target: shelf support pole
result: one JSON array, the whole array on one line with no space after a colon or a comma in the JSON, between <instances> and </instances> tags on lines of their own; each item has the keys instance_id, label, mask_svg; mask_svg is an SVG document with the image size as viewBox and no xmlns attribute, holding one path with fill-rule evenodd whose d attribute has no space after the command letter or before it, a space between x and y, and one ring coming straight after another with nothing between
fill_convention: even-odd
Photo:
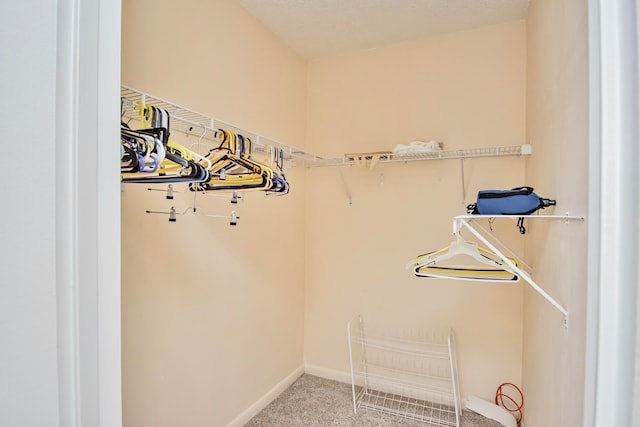
<instances>
[{"instance_id":1,"label":"shelf support pole","mask_svg":"<svg viewBox=\"0 0 640 427\"><path fill-rule=\"evenodd\" d=\"M464 156L462 152L460 154L460 159L461 179L462 199L462 205L466 207L466 196L465 185L464 164Z\"/></svg>"},{"instance_id":2,"label":"shelf support pole","mask_svg":"<svg viewBox=\"0 0 640 427\"><path fill-rule=\"evenodd\" d=\"M565 328L568 328L568 311L545 291L524 271L518 267L474 228L470 225L468 220L464 218L454 218L454 234L461 229L460 225L464 226L492 251L501 258L501 260L528 283L537 292L563 314L564 317L563 322Z\"/></svg>"},{"instance_id":3,"label":"shelf support pole","mask_svg":"<svg viewBox=\"0 0 640 427\"><path fill-rule=\"evenodd\" d=\"M340 167L338 166L337 168L343 184L344 189L346 193L349 207L353 206L352 205L352 196L345 178L343 173Z\"/></svg>"}]
</instances>

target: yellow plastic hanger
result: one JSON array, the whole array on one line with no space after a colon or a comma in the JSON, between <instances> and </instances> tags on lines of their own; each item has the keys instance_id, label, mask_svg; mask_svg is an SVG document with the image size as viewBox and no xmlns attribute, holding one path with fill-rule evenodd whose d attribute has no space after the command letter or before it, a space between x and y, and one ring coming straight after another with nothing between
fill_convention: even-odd
<instances>
[{"instance_id":1,"label":"yellow plastic hanger","mask_svg":"<svg viewBox=\"0 0 640 427\"><path fill-rule=\"evenodd\" d=\"M456 240L447 247L436 251L420 255L415 259L409 262L407 266L413 269L415 275L419 277L438 278L473 281L502 282L519 282L520 276L505 263L494 253L478 246L476 243L465 241L459 234ZM473 264L462 265L448 263L452 258L461 256L474 260ZM508 258L516 267L520 268L520 264L516 259Z\"/></svg>"}]
</instances>

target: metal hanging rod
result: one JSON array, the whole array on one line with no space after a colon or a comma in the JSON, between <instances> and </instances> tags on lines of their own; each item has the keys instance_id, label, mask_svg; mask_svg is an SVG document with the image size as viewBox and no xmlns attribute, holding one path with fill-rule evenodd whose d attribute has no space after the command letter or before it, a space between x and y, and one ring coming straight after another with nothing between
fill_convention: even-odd
<instances>
[{"instance_id":1,"label":"metal hanging rod","mask_svg":"<svg viewBox=\"0 0 640 427\"><path fill-rule=\"evenodd\" d=\"M568 320L569 314L567 309L558 302L535 282L531 276L513 263L512 260L497 248L470 224L474 219L487 218L509 218L516 219L522 217L517 215L461 215L453 218L453 230L454 234L458 234L463 227L469 231L483 243L492 251L501 258L502 261L507 265L529 284L532 288L552 305L563 315L563 325L568 329ZM572 216L567 213L566 215L530 215L524 216L528 219L546 219L563 220L568 223L571 220L584 220L583 216Z\"/></svg>"}]
</instances>

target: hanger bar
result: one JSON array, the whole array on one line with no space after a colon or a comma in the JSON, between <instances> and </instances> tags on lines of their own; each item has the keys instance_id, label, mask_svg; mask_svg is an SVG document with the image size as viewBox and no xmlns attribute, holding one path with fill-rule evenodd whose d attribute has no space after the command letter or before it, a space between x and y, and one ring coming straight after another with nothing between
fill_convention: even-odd
<instances>
[{"instance_id":1,"label":"hanger bar","mask_svg":"<svg viewBox=\"0 0 640 427\"><path fill-rule=\"evenodd\" d=\"M415 161L457 159L530 155L532 151L530 144L463 149L439 150L399 154L388 152L357 153L358 159L346 154L340 158L324 158L297 148L270 139L231 123L216 119L138 90L121 84L121 96L124 100L124 104L130 108L138 101L161 108L169 112L172 121L171 130L193 135L201 135L202 129L206 129L204 139L214 140L218 128L225 128L253 138L257 150L266 152L270 146L283 150L286 160L292 161L296 165L307 167L334 166L350 166L362 162L390 163L397 162L405 163ZM129 119L134 120L138 117L129 113L124 115Z\"/></svg>"},{"instance_id":2,"label":"hanger bar","mask_svg":"<svg viewBox=\"0 0 640 427\"><path fill-rule=\"evenodd\" d=\"M492 251L507 265L530 285L537 292L563 314L564 318L563 321L565 328L568 328L568 311L545 291L524 271L517 266L505 255L487 240L484 236L471 226L470 222L466 215L461 216L453 218L459 225L458 231L464 226ZM477 217L481 215L469 215L472 217ZM562 219L567 217L558 216Z\"/></svg>"}]
</instances>

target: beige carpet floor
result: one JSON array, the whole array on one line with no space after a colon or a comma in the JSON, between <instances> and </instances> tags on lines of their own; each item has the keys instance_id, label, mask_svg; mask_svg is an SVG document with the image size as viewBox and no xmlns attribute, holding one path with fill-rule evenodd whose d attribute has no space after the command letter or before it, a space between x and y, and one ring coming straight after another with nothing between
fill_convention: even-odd
<instances>
[{"instance_id":1,"label":"beige carpet floor","mask_svg":"<svg viewBox=\"0 0 640 427\"><path fill-rule=\"evenodd\" d=\"M420 422L401 418L397 416L364 409L359 410L357 416L353 412L351 385L304 374L262 411L247 423L244 427L327 427L332 426L365 427L424 427L430 425ZM471 411L464 410L461 420L461 427L502 427L500 423L486 418Z\"/></svg>"}]
</instances>

